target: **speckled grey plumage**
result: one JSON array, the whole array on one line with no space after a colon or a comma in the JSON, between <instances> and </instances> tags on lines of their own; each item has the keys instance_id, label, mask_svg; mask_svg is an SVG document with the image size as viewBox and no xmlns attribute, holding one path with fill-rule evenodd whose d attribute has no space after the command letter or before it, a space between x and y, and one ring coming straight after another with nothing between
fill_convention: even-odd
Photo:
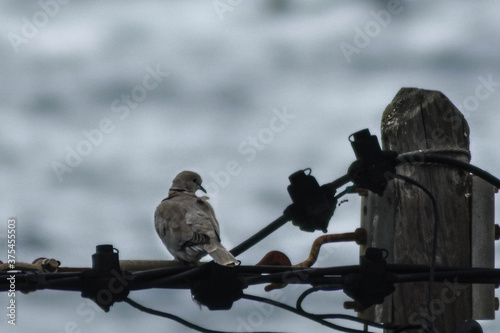
<instances>
[{"instance_id":1,"label":"speckled grey plumage","mask_svg":"<svg viewBox=\"0 0 500 333\"><path fill-rule=\"evenodd\" d=\"M175 260L188 264L193 264L199 261L204 255L209 254L219 265L235 265L239 263L230 252L226 250L220 242L219 225L212 207L208 201L208 196L197 197L195 193L199 189L205 191L201 185L202 179L198 174L190 171L183 171L176 176L169 191L169 196L160 203L155 212L155 229L170 253L174 256Z\"/></svg>"}]
</instances>

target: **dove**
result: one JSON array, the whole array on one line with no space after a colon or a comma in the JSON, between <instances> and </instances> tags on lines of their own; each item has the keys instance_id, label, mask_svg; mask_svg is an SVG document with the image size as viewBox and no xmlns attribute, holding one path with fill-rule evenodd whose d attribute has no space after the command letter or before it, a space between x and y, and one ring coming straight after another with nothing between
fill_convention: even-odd
<instances>
[{"instance_id":1,"label":"dove","mask_svg":"<svg viewBox=\"0 0 500 333\"><path fill-rule=\"evenodd\" d=\"M239 261L221 244L219 225L212 207L209 203L207 196L198 197L195 193L198 189L207 192L202 186L202 179L197 173L190 171L183 171L174 178L167 198L162 201L156 209L154 217L156 231L169 252L173 255L175 260L187 265L195 264L208 253L216 263L227 266L238 265Z\"/></svg>"}]
</instances>

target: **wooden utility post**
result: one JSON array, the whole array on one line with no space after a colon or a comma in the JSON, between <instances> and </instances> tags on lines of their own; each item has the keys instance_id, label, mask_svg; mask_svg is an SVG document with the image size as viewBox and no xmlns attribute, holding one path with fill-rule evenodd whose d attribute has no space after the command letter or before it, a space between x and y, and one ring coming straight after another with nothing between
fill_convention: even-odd
<instances>
[{"instance_id":1,"label":"wooden utility post","mask_svg":"<svg viewBox=\"0 0 500 333\"><path fill-rule=\"evenodd\" d=\"M440 165L415 165L405 164L397 167L397 173L414 179L430 190L437 200L440 218L436 266L471 267L477 265L494 268L494 226L492 200L495 191L491 186L463 171ZM382 145L384 150L392 150L400 153L420 151L432 152L469 162L469 126L460 111L441 92L410 88L402 88L385 110L382 121ZM391 181L382 198L370 192L362 201L362 227L368 231L368 247L386 248L389 252L388 263L429 265L432 251L434 219L431 200L419 189L400 180ZM431 314L428 313L428 282L397 284L395 292L386 298L384 304L371 307L359 315L363 317L385 323L404 324L425 324L432 321L438 333L454 333L465 319L494 319L494 294L493 285L474 289L472 285L458 285L453 280L445 283L435 283L431 303ZM473 250L479 243L487 245L480 252ZM479 304L483 310L477 311ZM364 253L365 247L360 250Z\"/></svg>"}]
</instances>

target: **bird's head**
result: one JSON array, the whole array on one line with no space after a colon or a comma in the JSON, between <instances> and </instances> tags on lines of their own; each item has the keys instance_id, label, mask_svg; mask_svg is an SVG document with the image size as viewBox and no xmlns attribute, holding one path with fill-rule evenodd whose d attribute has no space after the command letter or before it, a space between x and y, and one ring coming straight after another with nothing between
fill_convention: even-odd
<instances>
[{"instance_id":1,"label":"bird's head","mask_svg":"<svg viewBox=\"0 0 500 333\"><path fill-rule=\"evenodd\" d=\"M206 193L206 190L202 186L202 181L201 177L197 173L190 171L183 171L177 175L174 179L171 186L170 191L184 191L194 193L198 190L201 190Z\"/></svg>"}]
</instances>

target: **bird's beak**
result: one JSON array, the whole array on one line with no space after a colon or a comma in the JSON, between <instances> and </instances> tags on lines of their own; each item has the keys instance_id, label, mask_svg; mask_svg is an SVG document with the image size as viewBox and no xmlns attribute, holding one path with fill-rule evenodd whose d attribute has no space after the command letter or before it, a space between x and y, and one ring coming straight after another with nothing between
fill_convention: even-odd
<instances>
[{"instance_id":1,"label":"bird's beak","mask_svg":"<svg viewBox=\"0 0 500 333\"><path fill-rule=\"evenodd\" d=\"M204 189L206 188L203 188L200 184L199 188L205 193L206 193L208 192Z\"/></svg>"}]
</instances>

